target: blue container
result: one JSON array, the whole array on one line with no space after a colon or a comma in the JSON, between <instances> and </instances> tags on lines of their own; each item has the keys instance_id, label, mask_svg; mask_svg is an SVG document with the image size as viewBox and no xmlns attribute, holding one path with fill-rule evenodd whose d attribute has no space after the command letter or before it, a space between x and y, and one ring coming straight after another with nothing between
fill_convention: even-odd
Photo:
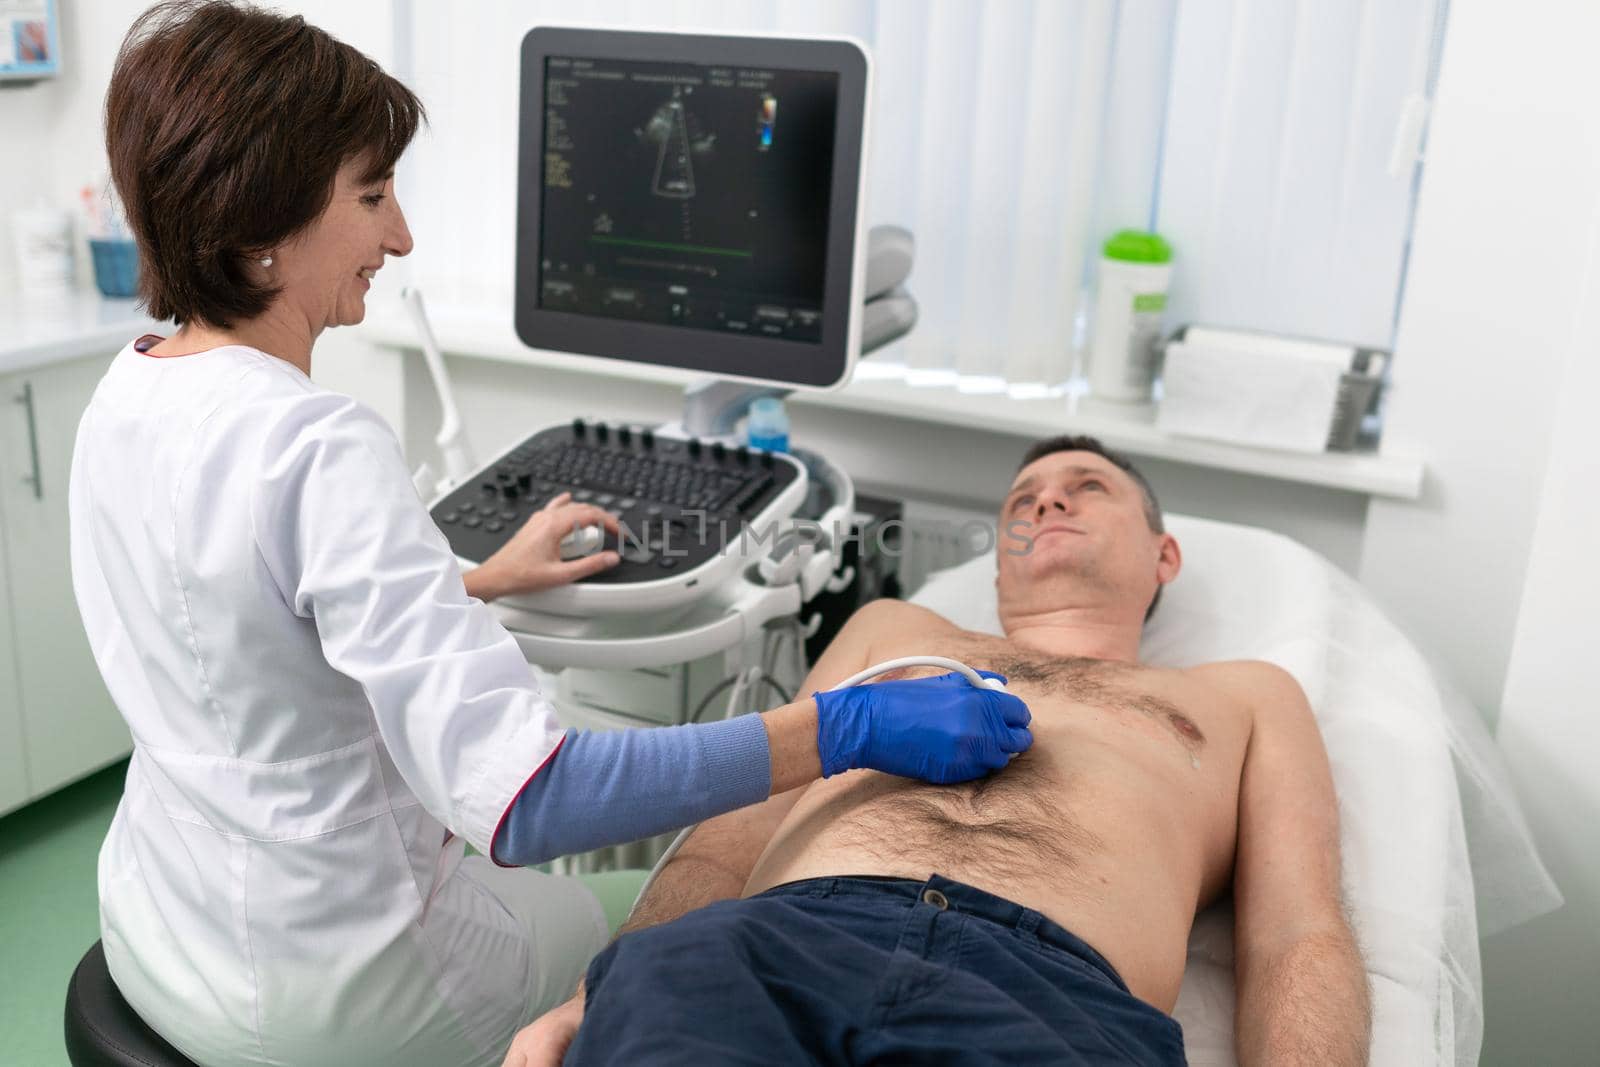
<instances>
[{"instance_id":1,"label":"blue container","mask_svg":"<svg viewBox=\"0 0 1600 1067\"><path fill-rule=\"evenodd\" d=\"M92 256L96 284L101 293L108 297L133 297L137 292L139 261L136 242L128 239L112 239L90 238L89 243Z\"/></svg>"},{"instance_id":2,"label":"blue container","mask_svg":"<svg viewBox=\"0 0 1600 1067\"><path fill-rule=\"evenodd\" d=\"M789 421L782 399L774 397L762 397L753 401L748 410L747 435L749 447L775 452L787 452L789 448Z\"/></svg>"}]
</instances>

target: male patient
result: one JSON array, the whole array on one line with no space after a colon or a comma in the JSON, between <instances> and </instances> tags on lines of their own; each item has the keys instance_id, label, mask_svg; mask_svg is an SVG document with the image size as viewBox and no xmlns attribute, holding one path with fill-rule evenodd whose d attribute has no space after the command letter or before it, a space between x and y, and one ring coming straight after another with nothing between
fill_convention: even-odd
<instances>
[{"instance_id":1,"label":"male patient","mask_svg":"<svg viewBox=\"0 0 1600 1067\"><path fill-rule=\"evenodd\" d=\"M1182 1031L1170 1016L1184 972L1188 936L1195 914L1231 887L1236 922L1237 1048L1242 1064L1365 1064L1369 1009L1362 961L1340 904L1336 806L1325 750L1301 689L1286 672L1263 662L1227 662L1174 671L1138 663L1141 624L1182 561L1148 483L1127 461L1088 437L1043 440L1029 451L1001 507L997 590L1003 638L962 630L934 613L899 601L876 601L857 612L814 666L805 686L821 691L871 664L911 654L943 655L1004 676L1032 711L1033 747L987 780L938 787L854 770L703 824L640 902L623 935L592 963L585 992L520 1034L506 1063L554 1062L569 1039L568 1063L1183 1063Z\"/></svg>"}]
</instances>

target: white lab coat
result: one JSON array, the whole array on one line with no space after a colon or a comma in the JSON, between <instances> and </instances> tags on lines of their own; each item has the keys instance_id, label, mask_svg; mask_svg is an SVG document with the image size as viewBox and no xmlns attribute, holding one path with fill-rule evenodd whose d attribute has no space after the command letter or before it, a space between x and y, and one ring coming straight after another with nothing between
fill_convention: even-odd
<instances>
[{"instance_id":1,"label":"white lab coat","mask_svg":"<svg viewBox=\"0 0 1600 1067\"><path fill-rule=\"evenodd\" d=\"M484 856L508 805L559 744L561 732L514 640L480 601L468 597L450 550L414 492L395 436L368 407L318 386L290 364L241 345L164 359L126 348L116 357L80 422L70 488L73 587L98 666L136 741L125 791L100 857L101 922L108 965L126 1000L174 1044L200 1063L496 1064L516 1029L565 995L606 932L598 904L576 883L462 858L461 834Z\"/></svg>"}]
</instances>

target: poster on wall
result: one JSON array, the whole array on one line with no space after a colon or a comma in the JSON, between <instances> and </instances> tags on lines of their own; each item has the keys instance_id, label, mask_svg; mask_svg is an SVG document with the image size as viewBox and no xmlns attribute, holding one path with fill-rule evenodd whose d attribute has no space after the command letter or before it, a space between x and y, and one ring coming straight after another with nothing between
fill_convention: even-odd
<instances>
[{"instance_id":1,"label":"poster on wall","mask_svg":"<svg viewBox=\"0 0 1600 1067\"><path fill-rule=\"evenodd\" d=\"M58 74L59 52L55 0L0 0L0 80L24 81Z\"/></svg>"}]
</instances>

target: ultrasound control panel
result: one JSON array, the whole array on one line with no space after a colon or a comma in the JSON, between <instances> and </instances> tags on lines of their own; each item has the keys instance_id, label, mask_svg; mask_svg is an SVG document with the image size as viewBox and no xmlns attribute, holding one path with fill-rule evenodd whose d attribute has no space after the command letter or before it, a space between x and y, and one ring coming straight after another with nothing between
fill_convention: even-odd
<instances>
[{"instance_id":1,"label":"ultrasound control panel","mask_svg":"<svg viewBox=\"0 0 1600 1067\"><path fill-rule=\"evenodd\" d=\"M585 585L614 585L652 581L688 572L721 555L726 547L803 473L790 457L702 440L658 437L650 428L574 419L570 424L546 429L528 438L433 506L430 513L458 557L480 563L500 549L535 512L560 493L570 492L575 502L592 504L611 513L619 523L619 534L607 536L600 549L615 549L623 556L620 565L583 580ZM756 535L770 545L773 532L757 529Z\"/></svg>"}]
</instances>

